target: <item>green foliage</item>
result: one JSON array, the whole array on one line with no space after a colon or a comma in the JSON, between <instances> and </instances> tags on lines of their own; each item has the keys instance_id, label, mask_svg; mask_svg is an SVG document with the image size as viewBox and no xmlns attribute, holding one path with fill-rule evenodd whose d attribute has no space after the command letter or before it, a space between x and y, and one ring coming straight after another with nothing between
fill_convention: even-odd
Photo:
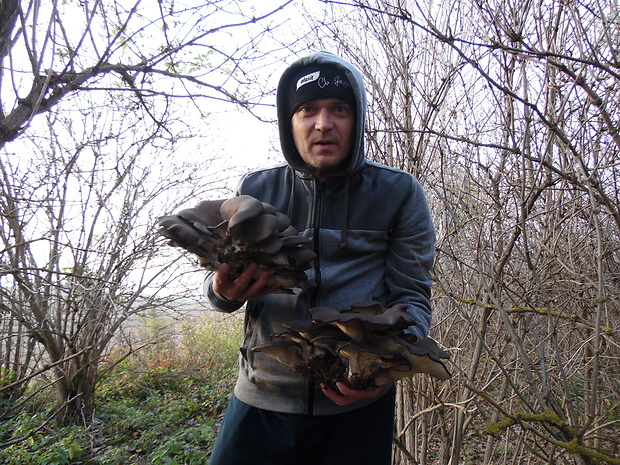
<instances>
[{"instance_id":1,"label":"green foliage","mask_svg":"<svg viewBox=\"0 0 620 465\"><path fill-rule=\"evenodd\" d=\"M116 464L131 463L140 456L148 464L205 464L215 437L216 418L213 414L208 401L202 394L201 390L192 388L163 394L153 390L146 399L139 401L131 397L122 398L102 405L98 412L99 422L96 429L98 435L105 438L98 453L89 463L96 464Z\"/></svg>"},{"instance_id":2,"label":"green foliage","mask_svg":"<svg viewBox=\"0 0 620 465\"><path fill-rule=\"evenodd\" d=\"M15 370L4 368L0 368L0 388L2 388L16 381L17 377L17 373Z\"/></svg>"},{"instance_id":3,"label":"green foliage","mask_svg":"<svg viewBox=\"0 0 620 465\"><path fill-rule=\"evenodd\" d=\"M0 424L0 442L6 445L0 449L0 463L8 465L60 465L64 464L111 465L146 463L156 465L206 465L215 438L217 425L228 403L236 377L240 324L228 321L219 323L211 321L187 324L181 336L165 339L121 360L122 349L110 358L110 369L97 386L95 414L91 426L87 428L74 426L61 428L51 418L53 411L53 401L45 390L35 396L21 411ZM156 321L149 331L159 332L164 326ZM24 439L13 444L8 443L19 438Z\"/></svg>"},{"instance_id":4,"label":"green foliage","mask_svg":"<svg viewBox=\"0 0 620 465\"><path fill-rule=\"evenodd\" d=\"M46 408L34 414L25 409L20 415L0 424L0 442L7 443L16 438L25 438L21 441L10 445L0 450L0 462L6 465L61 465L74 463L82 457L87 440L87 433L83 428L75 426L58 428L54 421L50 421L45 428L37 431L39 427L52 413L50 409Z\"/></svg>"}]
</instances>

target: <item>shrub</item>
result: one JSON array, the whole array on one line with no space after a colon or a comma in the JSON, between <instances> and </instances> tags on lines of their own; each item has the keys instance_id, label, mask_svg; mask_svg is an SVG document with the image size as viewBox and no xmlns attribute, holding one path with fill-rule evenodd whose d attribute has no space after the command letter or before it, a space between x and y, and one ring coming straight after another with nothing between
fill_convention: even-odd
<instances>
[{"instance_id":1,"label":"shrub","mask_svg":"<svg viewBox=\"0 0 620 465\"><path fill-rule=\"evenodd\" d=\"M101 465L134 464L132 463L203 465L207 462L221 416L228 403L236 378L238 349L241 332L239 318L207 318L185 324L173 334L163 337L159 330L170 325L160 325L156 335L158 341L126 356L127 348L117 347L109 357L97 387L95 414L88 428L74 426L61 428L52 420L41 427L52 415L52 399L43 391L33 397L12 418L0 423L0 443L7 444L18 437L26 439L0 449L0 463L8 465L57 465L68 464Z\"/></svg>"}]
</instances>

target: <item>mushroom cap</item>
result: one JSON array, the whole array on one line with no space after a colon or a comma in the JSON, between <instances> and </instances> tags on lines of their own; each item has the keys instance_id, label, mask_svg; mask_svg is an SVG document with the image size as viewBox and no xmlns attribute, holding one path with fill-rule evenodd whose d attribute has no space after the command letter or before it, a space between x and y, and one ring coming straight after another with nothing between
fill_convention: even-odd
<instances>
[{"instance_id":1,"label":"mushroom cap","mask_svg":"<svg viewBox=\"0 0 620 465\"><path fill-rule=\"evenodd\" d=\"M412 376L416 374L428 374L438 379L445 380L450 378L451 374L444 364L436 362L426 355L420 356L416 355L412 355L408 358L407 365L400 364L394 367L380 368L373 376L379 386L392 383L402 378Z\"/></svg>"},{"instance_id":2,"label":"mushroom cap","mask_svg":"<svg viewBox=\"0 0 620 465\"><path fill-rule=\"evenodd\" d=\"M272 235L260 241L249 245L248 250L254 253L263 254L267 257L271 256L275 254L281 250L283 246L283 242L281 238Z\"/></svg>"},{"instance_id":3,"label":"mushroom cap","mask_svg":"<svg viewBox=\"0 0 620 465\"><path fill-rule=\"evenodd\" d=\"M388 351L366 345L361 345L350 342L340 347L338 354L347 361L349 376L357 375L363 378L370 378L377 369L388 366L386 361L392 358L393 354Z\"/></svg>"},{"instance_id":4,"label":"mushroom cap","mask_svg":"<svg viewBox=\"0 0 620 465\"><path fill-rule=\"evenodd\" d=\"M192 245L198 244L200 241L200 237L195 228L184 222L179 222L177 218L172 216L160 217L158 221L159 226L158 233L171 240L170 244L174 246L186 247Z\"/></svg>"},{"instance_id":5,"label":"mushroom cap","mask_svg":"<svg viewBox=\"0 0 620 465\"><path fill-rule=\"evenodd\" d=\"M315 323L309 319L302 319L298 320L294 320L283 324L284 328L289 332L292 332L298 334L310 343L317 344L322 340L345 341L349 340L340 330L326 323ZM337 354L336 346L332 347L326 347L327 348Z\"/></svg>"},{"instance_id":6,"label":"mushroom cap","mask_svg":"<svg viewBox=\"0 0 620 465\"><path fill-rule=\"evenodd\" d=\"M228 231L234 241L238 243L240 247L246 247L250 244L255 244L274 236L278 222L276 215L261 214L250 218L242 218L242 222L238 222L231 227L232 219L228 222Z\"/></svg>"},{"instance_id":7,"label":"mushroom cap","mask_svg":"<svg viewBox=\"0 0 620 465\"><path fill-rule=\"evenodd\" d=\"M204 201L200 201L194 208L181 210L177 215L193 223L200 223L204 225L215 225L220 224L223 220L220 213L220 209L225 200L208 200Z\"/></svg>"},{"instance_id":8,"label":"mushroom cap","mask_svg":"<svg viewBox=\"0 0 620 465\"><path fill-rule=\"evenodd\" d=\"M263 212L263 203L254 197L247 195L240 195L224 201L221 205L220 210L220 214L223 219L229 221L229 229L233 228L237 225L251 218L254 218Z\"/></svg>"},{"instance_id":9,"label":"mushroom cap","mask_svg":"<svg viewBox=\"0 0 620 465\"><path fill-rule=\"evenodd\" d=\"M373 333L402 331L410 326L415 325L416 321L410 314L406 312L406 305L400 304L394 306L382 313L376 314L374 305L369 305L365 304L358 307L366 310L373 309L373 310L362 313L354 311L340 311L327 307L316 307L310 310L313 319L332 324L336 326L355 341L361 342L367 339L368 335Z\"/></svg>"},{"instance_id":10,"label":"mushroom cap","mask_svg":"<svg viewBox=\"0 0 620 465\"><path fill-rule=\"evenodd\" d=\"M292 288L293 289L309 290L317 285L313 280L309 279L305 276L298 275L297 277L284 275L280 273L270 275L267 284L272 285L278 284L281 288L275 293L288 294L293 294Z\"/></svg>"},{"instance_id":11,"label":"mushroom cap","mask_svg":"<svg viewBox=\"0 0 620 465\"><path fill-rule=\"evenodd\" d=\"M450 373L445 365L444 361L450 358L450 354L444 350L440 348L436 341L429 337L413 343L410 343L400 337L384 337L382 338L376 338L375 342L383 348L401 356L408 363L408 369L402 365L393 371L397 379L419 373L425 373L440 379L447 379L451 377Z\"/></svg>"},{"instance_id":12,"label":"mushroom cap","mask_svg":"<svg viewBox=\"0 0 620 465\"><path fill-rule=\"evenodd\" d=\"M305 247L292 247L286 246L282 248L286 255L288 260L288 264L292 266L296 269L307 269L311 267L310 262L316 257L316 253L310 249Z\"/></svg>"},{"instance_id":13,"label":"mushroom cap","mask_svg":"<svg viewBox=\"0 0 620 465\"><path fill-rule=\"evenodd\" d=\"M266 202L262 202L263 207L262 212L264 214L273 214L277 215L279 214L276 210L274 206ZM288 220L288 218L285 214L284 217L285 215Z\"/></svg>"},{"instance_id":14,"label":"mushroom cap","mask_svg":"<svg viewBox=\"0 0 620 465\"><path fill-rule=\"evenodd\" d=\"M304 361L302 354L303 351L301 345L296 341L289 339L282 339L284 340L271 341L268 343L254 347L251 351L258 352L263 352L280 362L292 368L297 364Z\"/></svg>"},{"instance_id":15,"label":"mushroom cap","mask_svg":"<svg viewBox=\"0 0 620 465\"><path fill-rule=\"evenodd\" d=\"M307 237L299 235L282 236L280 235L281 240L283 245L288 246L304 245L310 243L311 239ZM303 250L309 250L308 248Z\"/></svg>"},{"instance_id":16,"label":"mushroom cap","mask_svg":"<svg viewBox=\"0 0 620 465\"><path fill-rule=\"evenodd\" d=\"M450 353L441 348L437 342L437 341L430 337L427 337L421 340L416 340L411 342L407 339L407 335L405 335L399 339L408 347L409 351L417 355L426 355L436 362L441 362L446 359L450 359Z\"/></svg>"},{"instance_id":17,"label":"mushroom cap","mask_svg":"<svg viewBox=\"0 0 620 465\"><path fill-rule=\"evenodd\" d=\"M272 207L274 211L274 213L278 220L278 232L281 234L288 229L292 227L290 218L286 215L280 212L275 212L275 208ZM293 236L298 234L297 230L293 227L294 232Z\"/></svg>"},{"instance_id":18,"label":"mushroom cap","mask_svg":"<svg viewBox=\"0 0 620 465\"><path fill-rule=\"evenodd\" d=\"M299 234L298 230L294 227L294 226L290 225L288 227L283 230L280 231L280 237L284 237L295 236Z\"/></svg>"}]
</instances>

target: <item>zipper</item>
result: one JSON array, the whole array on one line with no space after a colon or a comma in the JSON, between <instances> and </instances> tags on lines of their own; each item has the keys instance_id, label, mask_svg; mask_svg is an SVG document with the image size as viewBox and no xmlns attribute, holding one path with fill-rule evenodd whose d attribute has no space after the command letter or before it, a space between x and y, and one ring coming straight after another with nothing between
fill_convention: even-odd
<instances>
[{"instance_id":1,"label":"zipper","mask_svg":"<svg viewBox=\"0 0 620 465\"><path fill-rule=\"evenodd\" d=\"M319 261L320 251L320 243L319 236L323 205L324 189L325 191L324 183L318 183L315 178L315 192L313 200L313 210L314 214L313 223L313 249L316 254L315 263L315 274L314 279L317 286L312 290L312 294L310 300L310 308L315 307L316 305L317 294L321 279L320 260ZM317 388L315 382L307 381L307 407L306 414L310 416L314 416L314 407Z\"/></svg>"},{"instance_id":2,"label":"zipper","mask_svg":"<svg viewBox=\"0 0 620 465\"><path fill-rule=\"evenodd\" d=\"M312 292L310 303L311 308L316 306L317 294L321 279L320 258L320 241L319 239L321 220L323 213L323 207L324 189L325 191L324 183L318 183L315 179L315 192L313 202L313 209L314 213L313 224L313 249L316 254L315 263L315 281L317 285Z\"/></svg>"}]
</instances>

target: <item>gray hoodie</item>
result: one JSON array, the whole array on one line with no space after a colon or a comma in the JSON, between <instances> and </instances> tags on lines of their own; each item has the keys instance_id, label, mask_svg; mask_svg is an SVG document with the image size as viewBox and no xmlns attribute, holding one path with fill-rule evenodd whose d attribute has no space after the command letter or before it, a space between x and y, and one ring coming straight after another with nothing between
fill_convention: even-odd
<instances>
[{"instance_id":1,"label":"gray hoodie","mask_svg":"<svg viewBox=\"0 0 620 465\"><path fill-rule=\"evenodd\" d=\"M301 318L309 318L309 309L318 305L342 309L356 302L374 300L387 307L404 302L417 321L408 331L421 339L428 334L431 317L431 292L435 234L425 195L419 183L411 174L366 160L364 152L364 127L366 108L366 97L361 73L349 63L330 53L320 52L294 62L282 75L277 91L277 105L281 144L286 164L249 173L241 180L237 194L248 194L273 205L279 211L287 213L300 233L312 238L312 246L318 255L307 275L317 283L316 287L290 295L273 294L246 303L243 343L240 356L240 371L235 393L242 402L262 409L299 414L317 415L341 413L369 404L374 400L363 401L344 407L339 407L325 396L320 389L303 379L291 369L261 352L252 352L252 348L268 341L271 334L283 331L282 323ZM287 89L299 68L312 63L332 63L341 69L353 87L356 98L356 122L355 140L349 164L342 170L320 184L306 168L295 146L292 133ZM213 293L210 273L205 282L205 293L215 308L228 312L241 308L243 302L231 302Z\"/></svg>"}]
</instances>

